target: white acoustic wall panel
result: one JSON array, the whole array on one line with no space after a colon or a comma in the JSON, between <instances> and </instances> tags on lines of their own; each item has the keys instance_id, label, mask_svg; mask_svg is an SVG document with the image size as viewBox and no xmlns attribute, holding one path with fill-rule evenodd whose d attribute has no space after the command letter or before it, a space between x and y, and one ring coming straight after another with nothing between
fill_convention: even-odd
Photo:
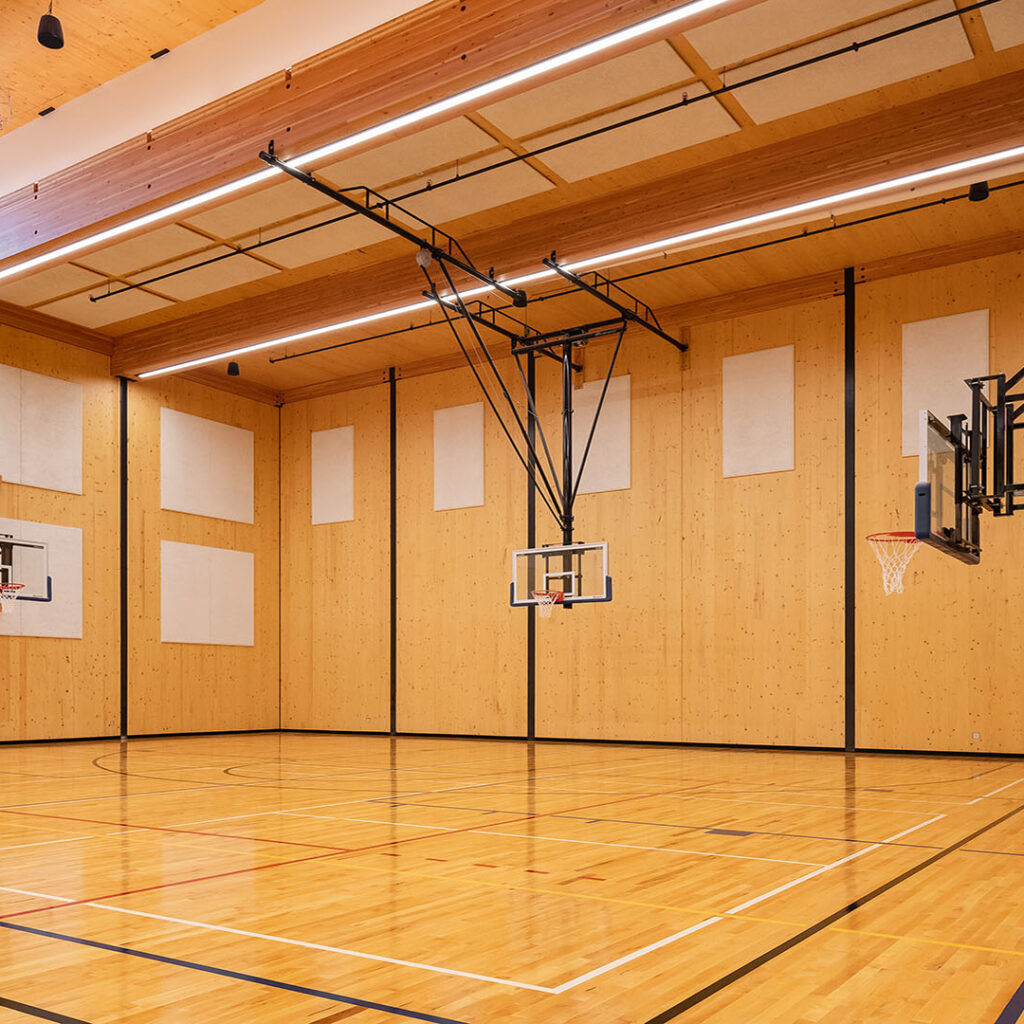
<instances>
[{"instance_id":1,"label":"white acoustic wall panel","mask_svg":"<svg viewBox=\"0 0 1024 1024\"><path fill-rule=\"evenodd\" d=\"M83 388L77 384L9 366L0 366L0 450L0 477L8 482L73 493L82 494L82 435Z\"/></svg>"},{"instance_id":2,"label":"white acoustic wall panel","mask_svg":"<svg viewBox=\"0 0 1024 1024\"><path fill-rule=\"evenodd\" d=\"M254 646L254 554L249 552L174 542L161 540L161 642L239 646Z\"/></svg>"},{"instance_id":3,"label":"white acoustic wall panel","mask_svg":"<svg viewBox=\"0 0 1024 1024\"><path fill-rule=\"evenodd\" d=\"M484 450L483 403L474 403L434 411L434 507L436 511L480 506L484 505Z\"/></svg>"},{"instance_id":4,"label":"white acoustic wall panel","mask_svg":"<svg viewBox=\"0 0 1024 1024\"><path fill-rule=\"evenodd\" d=\"M577 494L627 489L631 487L631 444L630 375L624 375L611 379L587 458L582 479ZM599 402L604 382L600 380L587 383L573 394L573 457L574 479L579 473L579 469Z\"/></svg>"},{"instance_id":5,"label":"white acoustic wall panel","mask_svg":"<svg viewBox=\"0 0 1024 1024\"><path fill-rule=\"evenodd\" d=\"M722 431L723 477L729 477L791 470L795 467L794 444L794 347L790 345L722 358Z\"/></svg>"},{"instance_id":6,"label":"white acoustic wall panel","mask_svg":"<svg viewBox=\"0 0 1024 1024\"><path fill-rule=\"evenodd\" d=\"M162 408L160 457L161 473L161 508L245 523L253 523L254 465L254 436L252 431L231 426L209 419Z\"/></svg>"},{"instance_id":7,"label":"white acoustic wall panel","mask_svg":"<svg viewBox=\"0 0 1024 1024\"><path fill-rule=\"evenodd\" d=\"M0 613L0 635L81 639L82 635L83 584L82 575L82 529L0 518L0 581L23 584L20 600L3 602L3 609ZM48 685L44 677L39 685Z\"/></svg>"},{"instance_id":8,"label":"white acoustic wall panel","mask_svg":"<svg viewBox=\"0 0 1024 1024\"><path fill-rule=\"evenodd\" d=\"M970 412L970 391L964 382L968 378L986 376L989 372L989 309L905 323L902 329L902 455L919 455L919 412L926 407L945 423L947 416Z\"/></svg>"},{"instance_id":9,"label":"white acoustic wall panel","mask_svg":"<svg viewBox=\"0 0 1024 1024\"><path fill-rule=\"evenodd\" d=\"M353 521L354 517L354 426L345 426L331 429L311 432L311 488L312 524L318 524Z\"/></svg>"}]
</instances>

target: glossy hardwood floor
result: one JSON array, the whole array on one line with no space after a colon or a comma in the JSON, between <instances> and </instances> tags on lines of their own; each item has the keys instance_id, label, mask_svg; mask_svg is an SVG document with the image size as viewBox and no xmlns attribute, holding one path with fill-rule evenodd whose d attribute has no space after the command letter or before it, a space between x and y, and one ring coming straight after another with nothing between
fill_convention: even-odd
<instances>
[{"instance_id":1,"label":"glossy hardwood floor","mask_svg":"<svg viewBox=\"0 0 1024 1024\"><path fill-rule=\"evenodd\" d=\"M1024 1005L1024 761L588 745L304 734L255 734L3 747L0 756L0 1021L171 1022L430 1022L554 1024L897 1022L901 1024L1012 1024Z\"/></svg>"}]
</instances>

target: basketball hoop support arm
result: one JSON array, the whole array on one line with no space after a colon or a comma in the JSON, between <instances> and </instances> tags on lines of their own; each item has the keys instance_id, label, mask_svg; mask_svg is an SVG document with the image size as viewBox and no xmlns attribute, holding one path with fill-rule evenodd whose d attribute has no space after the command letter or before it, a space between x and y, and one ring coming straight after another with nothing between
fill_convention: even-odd
<instances>
[{"instance_id":1,"label":"basketball hoop support arm","mask_svg":"<svg viewBox=\"0 0 1024 1024\"><path fill-rule=\"evenodd\" d=\"M470 305L463 300L450 272L455 269L504 295L517 310L528 305L525 291L498 282L492 268L487 274L477 269L459 242L452 236L366 186L337 190L277 157L272 139L259 159L418 247L417 261L430 287L422 293L437 304L489 405L516 454L560 528L564 545L572 544L575 503L625 331L634 323L685 352L687 347L662 329L652 309L621 287L594 271L578 276L557 263L554 251L543 263L573 285L610 307L618 314L615 318L577 325L555 331L540 332L502 310L477 300ZM615 336L615 345L579 465L574 472L573 411L573 373L583 369L572 357L573 348L605 336ZM557 473L520 360L522 354L539 353L561 363L561 394L562 459L561 474ZM528 398L525 424L480 332L481 326L507 339ZM487 363L515 423L506 423L475 362ZM451 316L453 312L468 326L482 358L476 361L467 349ZM443 275L449 294L440 295L427 269L435 261ZM545 474L533 436L539 436L552 478ZM525 455L513 435L514 428L525 445Z\"/></svg>"}]
</instances>

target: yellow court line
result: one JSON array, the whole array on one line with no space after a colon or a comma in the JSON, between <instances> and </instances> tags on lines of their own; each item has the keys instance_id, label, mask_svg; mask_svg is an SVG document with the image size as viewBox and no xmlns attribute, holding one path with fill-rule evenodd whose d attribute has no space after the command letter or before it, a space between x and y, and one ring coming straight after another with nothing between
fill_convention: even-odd
<instances>
[{"instance_id":1,"label":"yellow court line","mask_svg":"<svg viewBox=\"0 0 1024 1024\"><path fill-rule=\"evenodd\" d=\"M923 944L935 945L968 950L1009 955L1019 957L1024 957L1024 950L1014 950L970 944L913 936L899 935L833 926L829 926L827 930L871 937L877 937Z\"/></svg>"},{"instance_id":2,"label":"yellow court line","mask_svg":"<svg viewBox=\"0 0 1024 1024\"><path fill-rule=\"evenodd\" d=\"M729 913L721 910L678 906L542 888L518 886L476 879L456 878L397 868L380 868L355 864L349 861L348 865L359 870L377 874L402 875L435 881L444 881L454 884L564 897L581 900L671 911L703 917L712 916L801 929L808 927L809 923L744 914ZM823 930L863 936L885 938L894 940L1024 957L1024 951L976 945L905 935L900 935L848 928L832 925Z\"/></svg>"}]
</instances>

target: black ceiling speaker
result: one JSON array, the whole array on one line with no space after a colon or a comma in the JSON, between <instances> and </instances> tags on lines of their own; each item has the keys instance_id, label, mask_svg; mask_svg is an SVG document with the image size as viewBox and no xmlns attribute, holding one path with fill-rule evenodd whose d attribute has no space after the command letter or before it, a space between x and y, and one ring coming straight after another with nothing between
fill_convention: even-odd
<instances>
[{"instance_id":1,"label":"black ceiling speaker","mask_svg":"<svg viewBox=\"0 0 1024 1024\"><path fill-rule=\"evenodd\" d=\"M229 376L240 376L240 371L239 364L234 361L230 361L227 368L227 372Z\"/></svg>"},{"instance_id":2,"label":"black ceiling speaker","mask_svg":"<svg viewBox=\"0 0 1024 1024\"><path fill-rule=\"evenodd\" d=\"M51 0L49 11L40 18L37 36L38 42L45 47L52 49L61 49L64 45L64 37L62 27L58 18L52 14L52 0Z\"/></svg>"},{"instance_id":3,"label":"black ceiling speaker","mask_svg":"<svg viewBox=\"0 0 1024 1024\"><path fill-rule=\"evenodd\" d=\"M989 187L987 181L972 183L969 188L968 199L972 202L980 202L986 200L989 196Z\"/></svg>"}]
</instances>

